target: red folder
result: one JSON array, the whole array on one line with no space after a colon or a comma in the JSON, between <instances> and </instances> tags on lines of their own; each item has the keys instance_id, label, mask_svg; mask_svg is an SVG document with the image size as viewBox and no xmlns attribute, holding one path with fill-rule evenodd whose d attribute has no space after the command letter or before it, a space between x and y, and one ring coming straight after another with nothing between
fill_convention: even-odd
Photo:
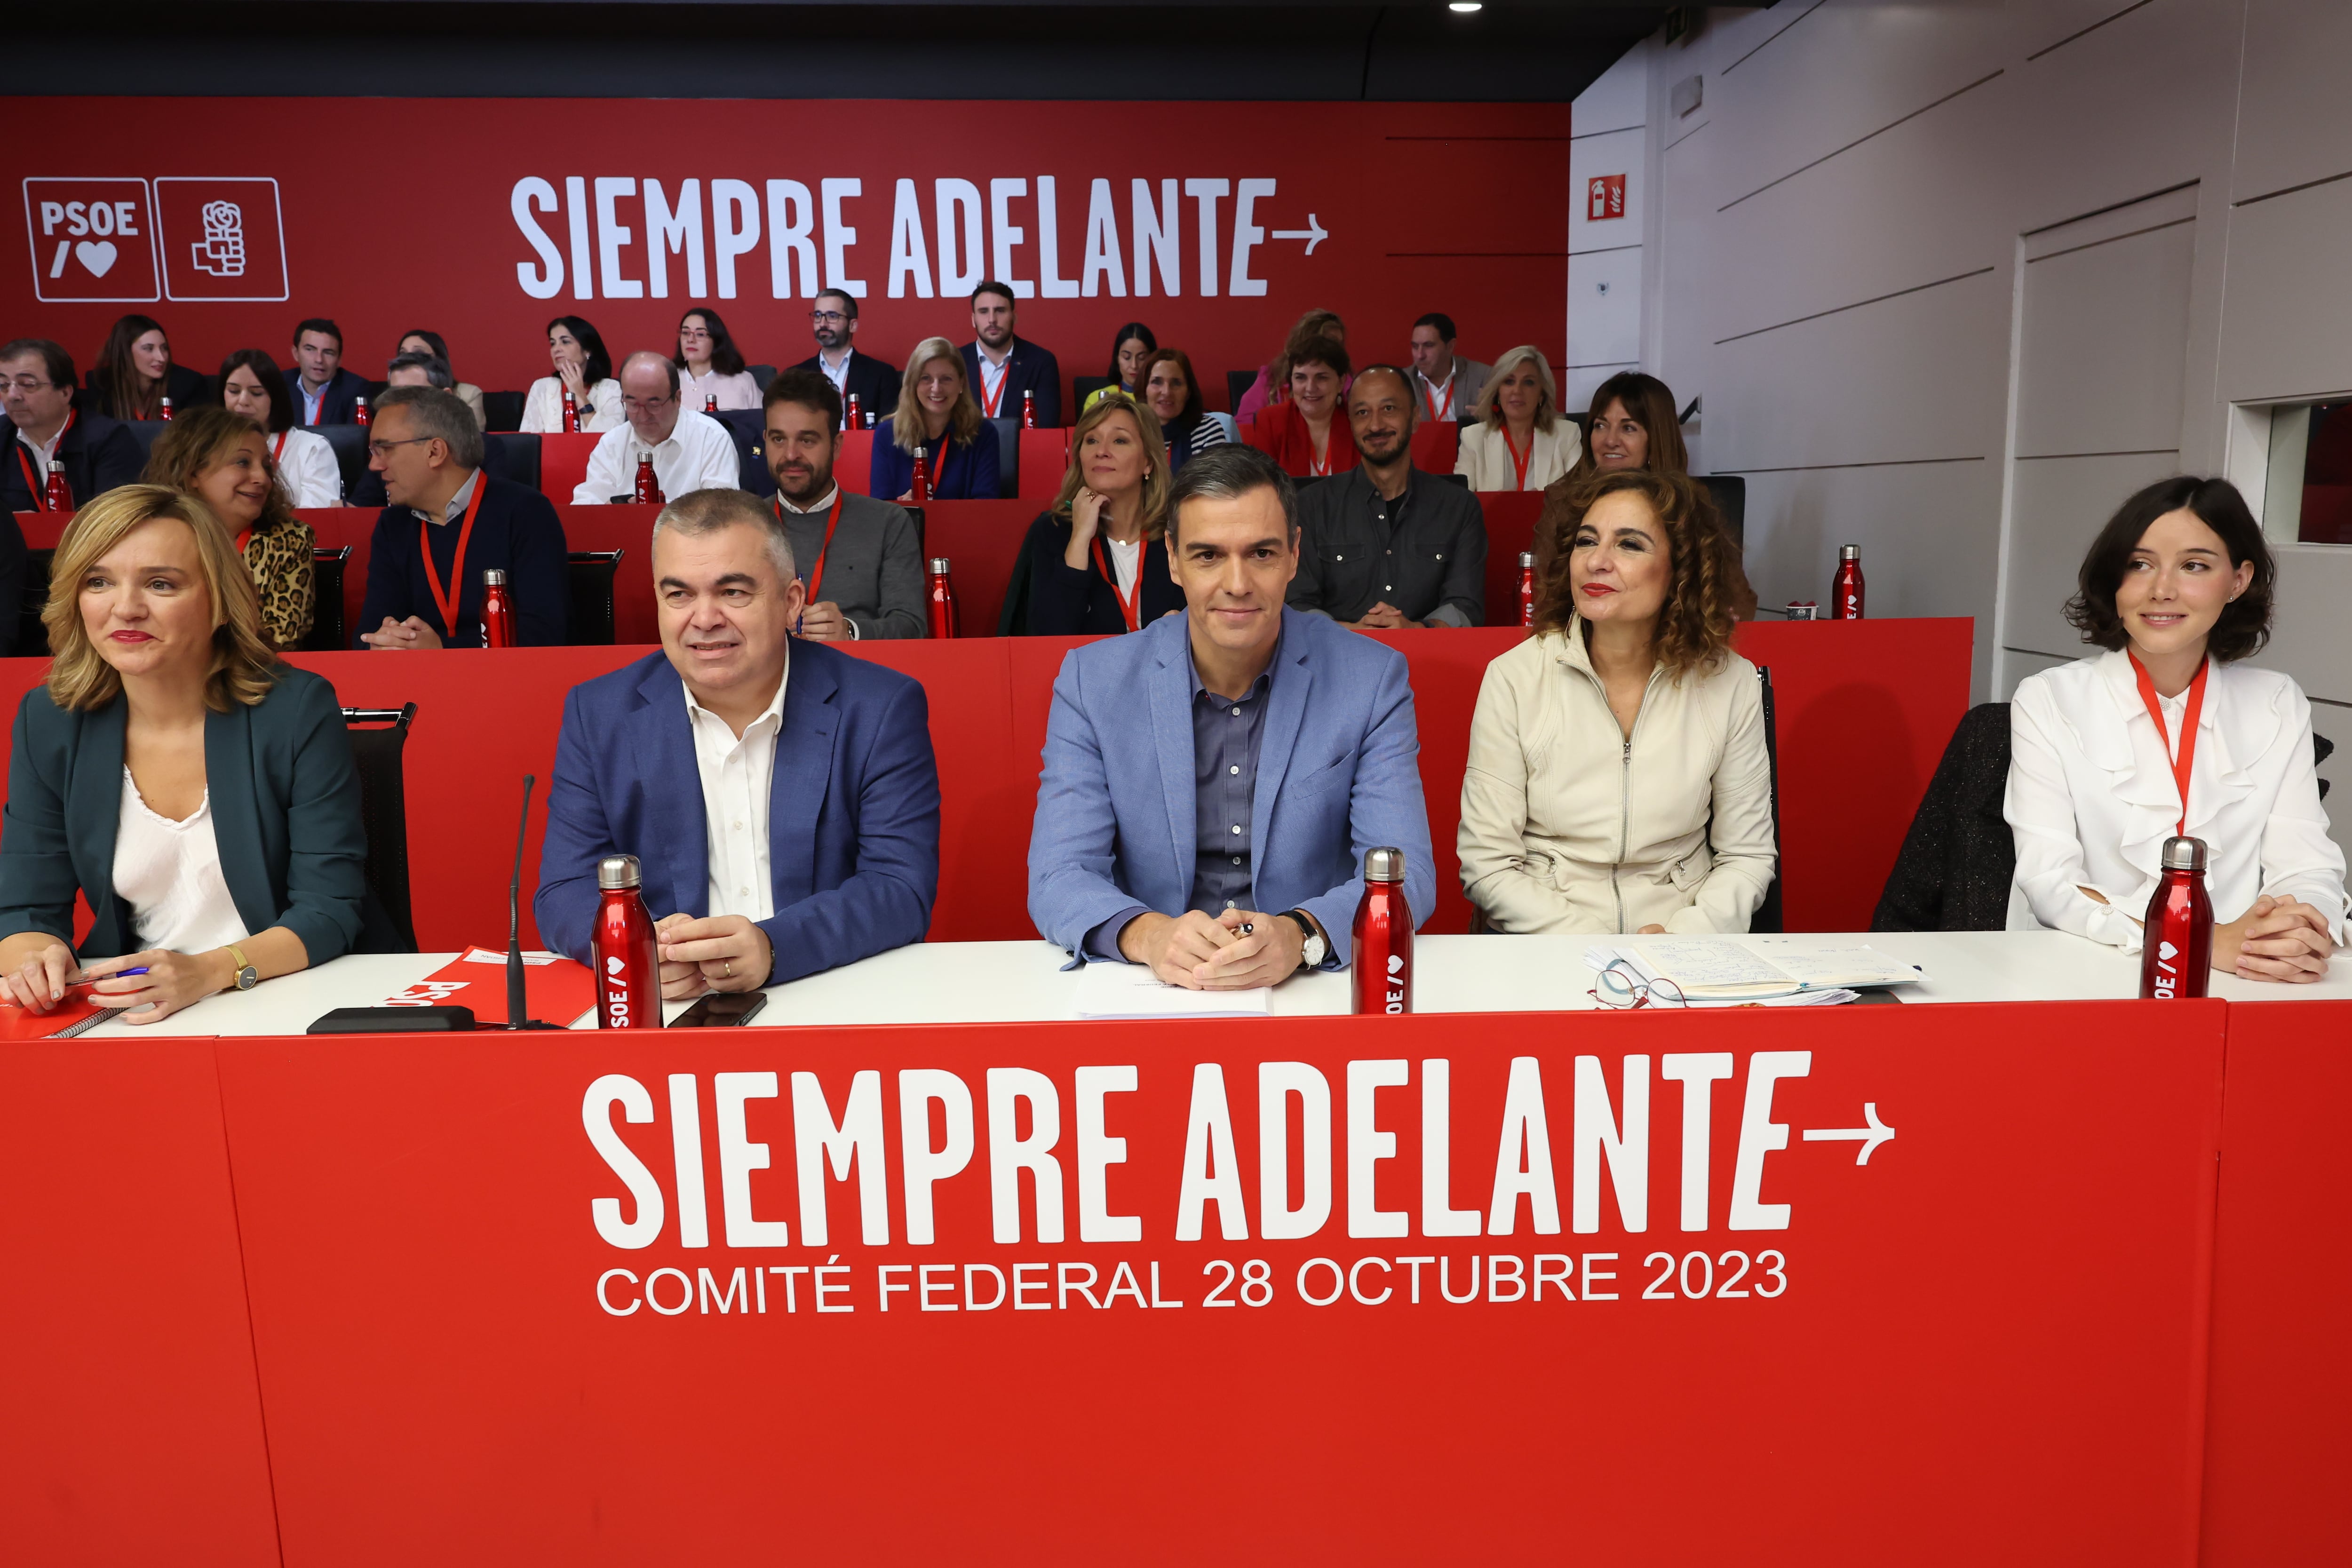
<instances>
[{"instance_id":1,"label":"red folder","mask_svg":"<svg viewBox=\"0 0 2352 1568\"><path fill-rule=\"evenodd\" d=\"M479 1024L508 1024L505 952L469 946L457 959L384 1001L384 1005L462 1005L470 1008ZM595 1005L593 973L583 965L554 953L524 953L526 1005L533 1020L566 1027Z\"/></svg>"},{"instance_id":2,"label":"red folder","mask_svg":"<svg viewBox=\"0 0 2352 1568\"><path fill-rule=\"evenodd\" d=\"M12 1003L0 1003L0 1041L27 1041L49 1037L107 1009L85 992L79 995L69 994L46 1013L38 1013Z\"/></svg>"}]
</instances>

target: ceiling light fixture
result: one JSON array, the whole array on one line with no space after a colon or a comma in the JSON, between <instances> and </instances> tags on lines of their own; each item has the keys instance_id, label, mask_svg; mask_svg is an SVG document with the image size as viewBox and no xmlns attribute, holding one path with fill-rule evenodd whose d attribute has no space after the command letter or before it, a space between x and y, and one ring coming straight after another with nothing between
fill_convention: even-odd
<instances>
[{"instance_id":1,"label":"ceiling light fixture","mask_svg":"<svg viewBox=\"0 0 2352 1568\"><path fill-rule=\"evenodd\" d=\"M1467 14L1475 13L1483 9L1482 0L1450 0L1448 10L1459 14Z\"/></svg>"}]
</instances>

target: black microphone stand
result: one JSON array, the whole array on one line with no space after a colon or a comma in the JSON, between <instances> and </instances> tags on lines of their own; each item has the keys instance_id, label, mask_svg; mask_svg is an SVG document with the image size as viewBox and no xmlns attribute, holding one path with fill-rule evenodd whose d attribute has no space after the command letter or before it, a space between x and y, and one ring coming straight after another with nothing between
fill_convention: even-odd
<instances>
[{"instance_id":1,"label":"black microphone stand","mask_svg":"<svg viewBox=\"0 0 2352 1568\"><path fill-rule=\"evenodd\" d=\"M562 1026L535 1021L530 1017L525 982L526 972L520 945L520 894L521 865L526 840L530 805L535 784L535 775L525 774L523 798L510 889L510 916L509 941L507 956L508 1028L515 1030L537 1030L558 1029Z\"/></svg>"}]
</instances>

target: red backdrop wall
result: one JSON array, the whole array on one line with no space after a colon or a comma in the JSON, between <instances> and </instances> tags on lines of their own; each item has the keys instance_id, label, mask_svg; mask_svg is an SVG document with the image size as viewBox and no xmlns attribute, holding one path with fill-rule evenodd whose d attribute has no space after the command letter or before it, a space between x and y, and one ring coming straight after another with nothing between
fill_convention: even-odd
<instances>
[{"instance_id":1,"label":"red backdrop wall","mask_svg":"<svg viewBox=\"0 0 2352 1568\"><path fill-rule=\"evenodd\" d=\"M1259 366L1304 309L1328 306L1348 320L1357 361L1402 358L1414 317L1449 311L1475 358L1527 342L1555 353L1565 341L1568 105L1516 105L1468 118L1449 104L1330 104L1215 103L1153 105L1147 128L1128 103L713 101L639 106L602 100L213 99L146 100L136 116L109 100L49 100L50 122L75 127L23 163L26 242L0 244L7 335L53 336L88 367L115 317L134 309L163 321L178 361L209 373L227 351L258 345L285 362L294 321L316 314L339 321L352 370L377 378L401 331L421 326L444 333L459 376L490 389L520 389L548 369L541 324L559 312L586 316L614 353L669 344L677 316L693 300L721 310L751 361L786 364L812 354L806 300L823 282L863 286L861 349L899 362L923 336L971 337L965 296L982 275L1001 275L1023 290L1021 332L1058 353L1066 375L1103 374L1118 323L1146 320L1166 345L1185 347L1221 408L1224 371ZM582 137L635 113L653 134Z\"/></svg>"}]
</instances>

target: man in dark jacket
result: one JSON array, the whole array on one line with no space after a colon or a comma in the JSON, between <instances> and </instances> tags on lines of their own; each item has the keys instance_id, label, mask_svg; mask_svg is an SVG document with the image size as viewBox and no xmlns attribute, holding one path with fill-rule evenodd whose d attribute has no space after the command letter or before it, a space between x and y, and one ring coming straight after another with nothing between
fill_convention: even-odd
<instances>
[{"instance_id":1,"label":"man in dark jacket","mask_svg":"<svg viewBox=\"0 0 2352 1568\"><path fill-rule=\"evenodd\" d=\"M980 284L971 298L975 341L961 347L971 395L986 417L1023 418L1024 394L1034 396L1034 423L1039 429L1062 426L1059 366L1054 353L1016 335L1014 300L1011 286L990 279Z\"/></svg>"},{"instance_id":2,"label":"man in dark jacket","mask_svg":"<svg viewBox=\"0 0 2352 1568\"><path fill-rule=\"evenodd\" d=\"M851 396L857 398L861 427L869 427L893 414L899 398L902 376L898 368L855 349L854 341L858 323L858 302L843 290L828 289L818 292L812 306L812 323L820 353L791 368L819 373L832 384L845 406Z\"/></svg>"},{"instance_id":3,"label":"man in dark jacket","mask_svg":"<svg viewBox=\"0 0 2352 1568\"><path fill-rule=\"evenodd\" d=\"M341 367L343 337L332 320L314 318L302 321L296 329L293 344L295 367L285 372L288 388L299 422L304 426L355 424L356 401L368 394L369 382Z\"/></svg>"},{"instance_id":4,"label":"man in dark jacket","mask_svg":"<svg viewBox=\"0 0 2352 1568\"><path fill-rule=\"evenodd\" d=\"M132 432L118 420L74 409L75 365L64 348L48 340L21 339L0 346L0 405L6 416L0 426L12 457L0 472L0 501L9 512L46 510L43 496L50 460L62 462L74 507L109 489L137 481L144 465L143 452ZM0 602L13 607L13 597Z\"/></svg>"}]
</instances>

